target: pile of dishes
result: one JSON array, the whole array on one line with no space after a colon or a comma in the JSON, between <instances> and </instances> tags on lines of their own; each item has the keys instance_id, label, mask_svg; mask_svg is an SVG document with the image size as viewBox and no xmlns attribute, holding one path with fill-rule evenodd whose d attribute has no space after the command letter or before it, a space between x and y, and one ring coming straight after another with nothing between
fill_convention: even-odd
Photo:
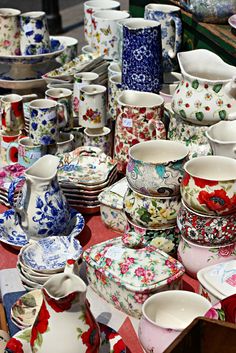
<instances>
[{"instance_id":1,"label":"pile of dishes","mask_svg":"<svg viewBox=\"0 0 236 353\"><path fill-rule=\"evenodd\" d=\"M16 164L5 166L0 168L0 203L8 207L10 206L8 199L8 190L10 185L12 181L23 174L25 170L25 167L21 166L20 164L16 163ZM20 188L20 184L16 189L14 198L16 202L18 197Z\"/></svg>"},{"instance_id":2,"label":"pile of dishes","mask_svg":"<svg viewBox=\"0 0 236 353\"><path fill-rule=\"evenodd\" d=\"M40 289L47 280L56 273L64 271L66 264L68 267L67 260L71 259L73 264L81 257L82 249L80 242L73 237L61 236L53 236L30 242L28 245L23 246L18 256L17 269L24 288L29 291L33 289Z\"/></svg>"},{"instance_id":3,"label":"pile of dishes","mask_svg":"<svg viewBox=\"0 0 236 353\"><path fill-rule=\"evenodd\" d=\"M61 159L58 171L58 175L59 183L70 206L84 213L95 213L99 211L100 203L97 196L108 186L112 185L116 180L117 176L116 163L113 159L105 154L97 147L86 146L82 146L68 153L61 155Z\"/></svg>"}]
</instances>

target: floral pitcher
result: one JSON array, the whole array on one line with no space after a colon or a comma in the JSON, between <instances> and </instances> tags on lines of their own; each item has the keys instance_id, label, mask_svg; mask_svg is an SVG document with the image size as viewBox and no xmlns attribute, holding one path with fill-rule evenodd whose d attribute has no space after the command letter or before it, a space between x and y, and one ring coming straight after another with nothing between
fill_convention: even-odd
<instances>
[{"instance_id":1,"label":"floral pitcher","mask_svg":"<svg viewBox=\"0 0 236 353\"><path fill-rule=\"evenodd\" d=\"M70 219L70 211L66 200L59 186L57 178L57 169L59 162L59 158L52 155L45 155L39 159L29 168L25 171L24 176L15 179L11 184L9 188L8 197L10 205L14 208L19 218L19 223L29 238L37 239L43 237L63 234L68 226L68 223ZM22 197L17 202L14 206L14 194L17 184L24 179L25 183L22 189Z\"/></svg>"}]
</instances>

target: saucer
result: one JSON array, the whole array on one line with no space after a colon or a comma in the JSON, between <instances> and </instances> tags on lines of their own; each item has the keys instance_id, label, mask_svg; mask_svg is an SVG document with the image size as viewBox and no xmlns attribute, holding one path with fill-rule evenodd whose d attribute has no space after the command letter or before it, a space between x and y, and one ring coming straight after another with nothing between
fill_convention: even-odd
<instances>
[{"instance_id":1,"label":"saucer","mask_svg":"<svg viewBox=\"0 0 236 353\"><path fill-rule=\"evenodd\" d=\"M127 348L120 335L114 330L108 326L104 324L98 323L100 329L101 339L101 345L98 353L126 353L128 352ZM11 353L19 353L17 352L26 353L33 353L29 342L29 338L31 334L31 328L25 328L14 335L8 342L7 347Z\"/></svg>"},{"instance_id":2,"label":"saucer","mask_svg":"<svg viewBox=\"0 0 236 353\"><path fill-rule=\"evenodd\" d=\"M14 209L10 209L1 214L0 215L0 242L10 245L16 249L19 249L28 243L27 235L25 233L22 229L18 221L18 218L16 214ZM66 234L69 237L75 237L83 230L85 223L83 216L78 212L74 209L70 209L71 214L70 229L66 229L69 234Z\"/></svg>"}]
</instances>

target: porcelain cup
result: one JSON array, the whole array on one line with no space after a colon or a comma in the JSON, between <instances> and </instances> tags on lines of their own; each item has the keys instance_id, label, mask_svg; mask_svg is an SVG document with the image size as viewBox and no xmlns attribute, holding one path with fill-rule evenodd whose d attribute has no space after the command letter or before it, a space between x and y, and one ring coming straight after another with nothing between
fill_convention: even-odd
<instances>
[{"instance_id":1,"label":"porcelain cup","mask_svg":"<svg viewBox=\"0 0 236 353\"><path fill-rule=\"evenodd\" d=\"M17 9L7 8L1 8L0 11L0 44L1 42L0 51L0 55L20 55L20 29L19 16L21 12Z\"/></svg>"},{"instance_id":2,"label":"porcelain cup","mask_svg":"<svg viewBox=\"0 0 236 353\"><path fill-rule=\"evenodd\" d=\"M32 55L48 53L51 51L51 45L46 15L46 13L42 11L33 11L31 12L27 12L20 15L20 24L21 32L20 41L21 55Z\"/></svg>"},{"instance_id":3,"label":"porcelain cup","mask_svg":"<svg viewBox=\"0 0 236 353\"><path fill-rule=\"evenodd\" d=\"M21 134L19 133L11 133L3 131L2 130L0 134L1 138L1 160L3 165L12 164L17 162L18 158L18 149L16 148L13 150L12 151L8 159L7 156L7 152L9 147L12 142L18 142L18 141L21 136Z\"/></svg>"},{"instance_id":4,"label":"porcelain cup","mask_svg":"<svg viewBox=\"0 0 236 353\"><path fill-rule=\"evenodd\" d=\"M93 29L96 29L95 24L92 18L93 12L107 9L111 10L113 9L115 10L119 10L120 8L120 4L118 1L108 0L101 0L99 1L93 0L89 1L84 2L84 31L85 39L91 46L92 42Z\"/></svg>"},{"instance_id":5,"label":"porcelain cup","mask_svg":"<svg viewBox=\"0 0 236 353\"><path fill-rule=\"evenodd\" d=\"M1 129L10 132L19 132L19 130L23 129L25 125L23 107L23 103L22 96L21 96L17 94L9 94L4 96L3 96L0 101L1 107Z\"/></svg>"},{"instance_id":6,"label":"porcelain cup","mask_svg":"<svg viewBox=\"0 0 236 353\"><path fill-rule=\"evenodd\" d=\"M50 39L52 40L56 40L60 42L64 47L65 48L62 54L59 55L55 60L62 65L63 65L69 62L74 59L77 55L78 47L78 41L76 38L67 36L54 36Z\"/></svg>"},{"instance_id":7,"label":"porcelain cup","mask_svg":"<svg viewBox=\"0 0 236 353\"><path fill-rule=\"evenodd\" d=\"M179 7L171 5L150 3L145 6L144 18L150 20L154 20L161 24L162 38L162 48L163 66L164 72L168 72L172 71L177 68L178 64L176 58L177 53L181 50L182 38L182 31L181 10Z\"/></svg>"},{"instance_id":8,"label":"porcelain cup","mask_svg":"<svg viewBox=\"0 0 236 353\"><path fill-rule=\"evenodd\" d=\"M53 100L63 105L65 113L67 116L67 122L64 128L65 129L69 129L73 128L73 123L74 117L73 119L72 102L72 97L73 93L70 89L64 88L51 88L53 89L48 89L45 93L45 98ZM63 110L62 112L61 119L66 119L63 115Z\"/></svg>"},{"instance_id":9,"label":"porcelain cup","mask_svg":"<svg viewBox=\"0 0 236 353\"><path fill-rule=\"evenodd\" d=\"M54 144L58 141L59 137L59 133L60 127L64 127L67 123L67 112L64 105L57 102L53 100L45 99L38 99L31 102L29 106L30 114L30 120L29 135L33 144L49 145ZM61 119L60 112L62 112L62 116L65 117Z\"/></svg>"},{"instance_id":10,"label":"porcelain cup","mask_svg":"<svg viewBox=\"0 0 236 353\"><path fill-rule=\"evenodd\" d=\"M163 353L173 340L198 316L204 316L211 306L211 303L205 298L193 292L178 290L170 290L154 294L145 301L142 307L142 317L139 324L138 335L142 346L146 352L159 353Z\"/></svg>"},{"instance_id":11,"label":"porcelain cup","mask_svg":"<svg viewBox=\"0 0 236 353\"><path fill-rule=\"evenodd\" d=\"M106 124L107 105L106 102L106 87L101 85L86 85L81 88L80 91L79 115L79 125L85 127L94 129L95 128L103 128Z\"/></svg>"},{"instance_id":12,"label":"porcelain cup","mask_svg":"<svg viewBox=\"0 0 236 353\"><path fill-rule=\"evenodd\" d=\"M118 75L111 76L108 81L108 110L110 118L111 118L114 120L116 120L116 111L118 103L118 98L122 91L122 83L121 74L116 74Z\"/></svg>"},{"instance_id":13,"label":"porcelain cup","mask_svg":"<svg viewBox=\"0 0 236 353\"><path fill-rule=\"evenodd\" d=\"M236 156L236 121L222 121L209 127L207 131L206 132L206 136L208 140L214 155L219 155L234 158L235 160Z\"/></svg>"},{"instance_id":14,"label":"porcelain cup","mask_svg":"<svg viewBox=\"0 0 236 353\"><path fill-rule=\"evenodd\" d=\"M95 129L87 128L84 131L84 145L87 146L91 146L100 148L106 155L111 156L112 145L111 136L111 132L110 128L106 127L102 127L104 128Z\"/></svg>"},{"instance_id":15,"label":"porcelain cup","mask_svg":"<svg viewBox=\"0 0 236 353\"><path fill-rule=\"evenodd\" d=\"M236 182L236 160L228 157L220 156L201 156L193 159L184 164L184 169L185 173L181 183L181 194L184 201L188 207L195 211L209 215L227 215L235 212L236 208L236 190L235 186Z\"/></svg>"},{"instance_id":16,"label":"porcelain cup","mask_svg":"<svg viewBox=\"0 0 236 353\"><path fill-rule=\"evenodd\" d=\"M130 17L129 13L125 11L111 10L104 10L100 11L93 12L92 19L95 25L93 29L92 40L92 45L98 50L99 54L104 56L105 59L112 60L118 60L119 56L118 40L119 36L118 21L124 19L128 18Z\"/></svg>"},{"instance_id":17,"label":"porcelain cup","mask_svg":"<svg viewBox=\"0 0 236 353\"><path fill-rule=\"evenodd\" d=\"M98 78L100 76L96 73L92 72L82 72L74 75L74 80L73 99L73 110L74 116L77 116L78 118L79 111L80 93L80 89L84 86L94 83Z\"/></svg>"},{"instance_id":18,"label":"porcelain cup","mask_svg":"<svg viewBox=\"0 0 236 353\"><path fill-rule=\"evenodd\" d=\"M114 148L114 157L117 159L118 163L117 167L120 172L125 174L127 162L128 162L128 151L131 146L144 141L154 139L166 139L166 130L163 122L162 121L164 110L164 102L163 98L156 94L148 92L142 92L131 90L124 90L117 99L118 104L116 111L115 141Z\"/></svg>"},{"instance_id":19,"label":"porcelain cup","mask_svg":"<svg viewBox=\"0 0 236 353\"><path fill-rule=\"evenodd\" d=\"M73 131L74 130L70 130L70 132L66 131L67 132L61 131L60 132L58 141L54 144L47 147L47 153L55 155L59 155L70 152L75 149L74 136L71 131Z\"/></svg>"}]
</instances>

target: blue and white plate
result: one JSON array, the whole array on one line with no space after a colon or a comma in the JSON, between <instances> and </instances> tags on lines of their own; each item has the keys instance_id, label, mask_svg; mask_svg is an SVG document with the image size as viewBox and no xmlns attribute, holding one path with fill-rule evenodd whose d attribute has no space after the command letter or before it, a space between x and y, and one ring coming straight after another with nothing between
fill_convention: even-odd
<instances>
[{"instance_id":1,"label":"blue and white plate","mask_svg":"<svg viewBox=\"0 0 236 353\"><path fill-rule=\"evenodd\" d=\"M19 249L28 243L28 239L26 234L22 229L19 223L17 214L16 214L14 209L10 209L1 214L0 215L0 241L13 247ZM71 219L65 232L60 235L70 237L75 237L83 230L85 223L84 217L78 212L74 209L71 209Z\"/></svg>"},{"instance_id":2,"label":"blue and white plate","mask_svg":"<svg viewBox=\"0 0 236 353\"><path fill-rule=\"evenodd\" d=\"M28 246L22 249L21 256L21 261L27 266L36 271L55 271L60 270L64 268L68 259L78 260L81 256L82 252L82 247L79 241L72 237L62 236L49 236L51 237L44 238L38 241L33 242Z\"/></svg>"}]
</instances>

